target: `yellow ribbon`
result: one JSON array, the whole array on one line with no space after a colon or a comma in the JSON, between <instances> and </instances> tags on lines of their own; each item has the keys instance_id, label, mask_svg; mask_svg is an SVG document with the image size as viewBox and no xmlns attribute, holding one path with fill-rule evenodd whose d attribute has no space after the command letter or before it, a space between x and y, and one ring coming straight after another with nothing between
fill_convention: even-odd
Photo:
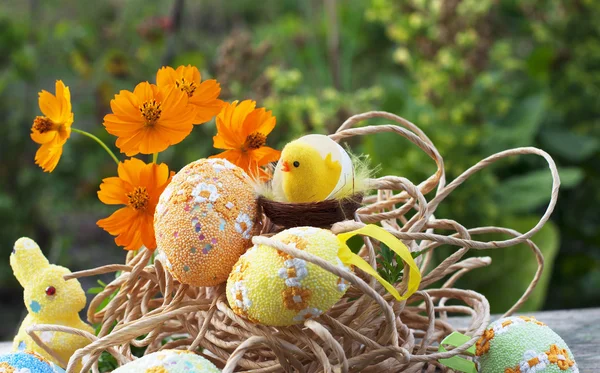
<instances>
[{"instance_id":1,"label":"yellow ribbon","mask_svg":"<svg viewBox=\"0 0 600 373\"><path fill-rule=\"evenodd\" d=\"M421 279L420 270L413 259L410 251L403 243L390 233L386 231L382 228L374 225L368 225L364 227L353 231L340 234L337 237L340 243L340 247L338 251L338 256L343 263L347 265L354 265L375 278L399 301L409 298L412 294L418 290ZM409 267L409 271L408 286L405 294L401 296L395 288L391 284L381 277L373 267L358 255L353 253L347 245L347 240L356 235L362 235L371 237L385 244L398 255Z\"/></svg>"}]
</instances>

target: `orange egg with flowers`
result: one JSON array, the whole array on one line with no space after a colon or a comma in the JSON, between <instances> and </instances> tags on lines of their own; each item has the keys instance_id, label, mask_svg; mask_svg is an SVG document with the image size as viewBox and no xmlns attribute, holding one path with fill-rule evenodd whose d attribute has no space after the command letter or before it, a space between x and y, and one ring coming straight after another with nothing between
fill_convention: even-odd
<instances>
[{"instance_id":1,"label":"orange egg with flowers","mask_svg":"<svg viewBox=\"0 0 600 373\"><path fill-rule=\"evenodd\" d=\"M243 170L224 159L201 159L187 165L176 174L170 184L161 195L154 215L154 226L156 234L158 257L166 266L169 271L179 282L195 286L212 286L225 282L233 266L251 244L251 238L257 231L258 208L254 190L249 177Z\"/></svg>"}]
</instances>

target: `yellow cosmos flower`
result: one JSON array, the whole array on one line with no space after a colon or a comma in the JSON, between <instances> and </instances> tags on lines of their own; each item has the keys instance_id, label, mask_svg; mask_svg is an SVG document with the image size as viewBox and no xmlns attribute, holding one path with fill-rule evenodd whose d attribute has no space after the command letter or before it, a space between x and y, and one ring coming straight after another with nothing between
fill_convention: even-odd
<instances>
[{"instance_id":1,"label":"yellow cosmos flower","mask_svg":"<svg viewBox=\"0 0 600 373\"><path fill-rule=\"evenodd\" d=\"M32 124L31 135L32 140L41 145L36 154L35 161L45 172L52 172L58 163L62 152L62 147L70 136L71 132L71 126L73 122L73 116L70 98L70 91L61 80L57 80L55 86L56 96L44 90L39 93L39 106L44 116L37 116Z\"/></svg>"},{"instance_id":2,"label":"yellow cosmos flower","mask_svg":"<svg viewBox=\"0 0 600 373\"><path fill-rule=\"evenodd\" d=\"M169 146L179 143L192 131L196 108L192 105L188 105L188 95L181 91L175 86L158 86L146 82L142 82L136 86L133 92L122 90L111 102L112 114L107 114L104 118L104 126L109 133L118 137L115 145L129 157L139 153L146 154L158 153L164 150Z\"/></svg>"},{"instance_id":3,"label":"yellow cosmos flower","mask_svg":"<svg viewBox=\"0 0 600 373\"><path fill-rule=\"evenodd\" d=\"M176 69L169 67L163 67L157 71L156 81L158 86L170 86L174 85L189 96L189 103L197 108L194 120L194 124L201 124L210 120L221 111L224 104L222 100L218 99L221 89L219 83L213 79L202 82L199 70L194 66L189 65L187 66L180 66Z\"/></svg>"},{"instance_id":4,"label":"yellow cosmos flower","mask_svg":"<svg viewBox=\"0 0 600 373\"><path fill-rule=\"evenodd\" d=\"M142 245L151 250L156 248L155 232L153 222L154 214L159 197L171 180L175 172L170 171L165 163L158 165L154 163L146 164L135 157L118 164L118 177L105 178L100 186L98 197L103 203L111 205L126 205L107 218L99 220L96 224L115 237L116 245L122 246L127 250L138 250Z\"/></svg>"}]
</instances>

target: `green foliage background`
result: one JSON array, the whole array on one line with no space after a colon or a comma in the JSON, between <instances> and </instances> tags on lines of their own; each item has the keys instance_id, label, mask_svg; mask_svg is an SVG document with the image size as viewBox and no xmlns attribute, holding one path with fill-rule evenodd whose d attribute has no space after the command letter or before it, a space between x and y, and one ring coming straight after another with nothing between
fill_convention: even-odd
<instances>
[{"instance_id":1,"label":"green foliage background","mask_svg":"<svg viewBox=\"0 0 600 373\"><path fill-rule=\"evenodd\" d=\"M226 100L252 98L275 113L279 125L269 140L276 147L305 132L331 133L349 115L369 110L386 110L410 119L427 133L444 156L450 181L481 159L497 151L518 146L538 146L549 152L559 164L563 184L553 220L534 239L547 257L543 280L525 309L600 306L600 22L600 3L590 0L562 0L543 2L532 0L329 0L323 1L263 0L258 7L254 1L149 1L4 0L0 5L0 256L0 316L9 321L0 334L10 337L22 311L21 291L7 263L13 240L26 235L37 240L53 262L79 269L121 260L124 254L94 222L113 211L99 202L95 194L101 179L115 174L114 164L98 146L73 133L59 165L53 174L44 174L32 161L37 146L28 138L32 120L38 114L37 93L40 89L52 90L57 78L71 87L76 126L96 134L114 147L114 140L101 127L111 98L121 89L132 89L138 81L151 80L161 65L195 64L206 77L218 78ZM468 227L502 225L526 232L544 211L550 192L550 176L541 158L523 157L504 161L477 174L443 203L435 216L455 219ZM491 268L475 270L457 285L476 289L488 295L495 313L507 309L523 291L535 271L535 259L526 247L474 255L492 255ZM434 171L434 165L420 150L399 138L382 135L365 138L352 146L382 166L382 174L400 174L418 183ZM212 154L213 122L196 128L185 141L160 156L175 170L191 161ZM440 258L452 249L438 249ZM181 18L172 16L181 5Z\"/></svg>"}]
</instances>

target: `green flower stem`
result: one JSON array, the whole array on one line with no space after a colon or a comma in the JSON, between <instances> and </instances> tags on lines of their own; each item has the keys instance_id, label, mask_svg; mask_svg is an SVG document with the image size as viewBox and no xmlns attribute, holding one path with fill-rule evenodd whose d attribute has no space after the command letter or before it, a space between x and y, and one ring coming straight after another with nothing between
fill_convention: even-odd
<instances>
[{"instance_id":1,"label":"green flower stem","mask_svg":"<svg viewBox=\"0 0 600 373\"><path fill-rule=\"evenodd\" d=\"M106 150L106 151L112 158L116 163L118 166L119 164L119 160L106 144L101 140L97 137L85 131L74 128L70 128L75 132L81 134L90 138L96 141L100 146Z\"/></svg>"},{"instance_id":2,"label":"green flower stem","mask_svg":"<svg viewBox=\"0 0 600 373\"><path fill-rule=\"evenodd\" d=\"M153 155L152 162L156 164L158 160L158 154L160 153L156 152L158 153L153 153Z\"/></svg>"}]
</instances>

